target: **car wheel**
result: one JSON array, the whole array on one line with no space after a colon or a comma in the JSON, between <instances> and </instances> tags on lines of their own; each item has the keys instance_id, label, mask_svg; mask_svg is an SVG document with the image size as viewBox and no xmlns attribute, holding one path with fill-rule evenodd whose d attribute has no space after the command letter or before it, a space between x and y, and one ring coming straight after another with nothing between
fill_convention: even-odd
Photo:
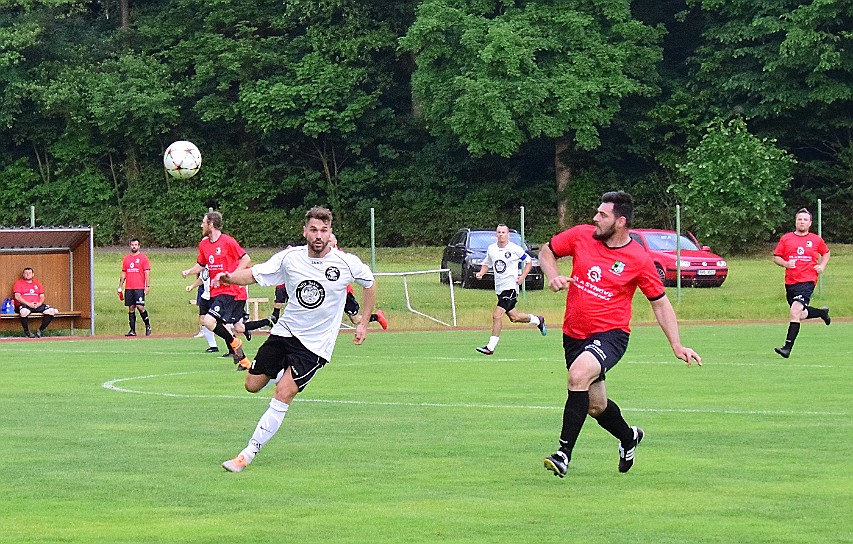
<instances>
[{"instance_id":1,"label":"car wheel","mask_svg":"<svg viewBox=\"0 0 853 544\"><path fill-rule=\"evenodd\" d=\"M474 288L476 280L473 273L467 269L463 268L461 282L461 287L467 289Z\"/></svg>"},{"instance_id":2,"label":"car wheel","mask_svg":"<svg viewBox=\"0 0 853 544\"><path fill-rule=\"evenodd\" d=\"M662 282L665 287L669 285L666 279L665 272L663 268L660 264L656 263L655 262L655 266L658 274Z\"/></svg>"},{"instance_id":3,"label":"car wheel","mask_svg":"<svg viewBox=\"0 0 853 544\"><path fill-rule=\"evenodd\" d=\"M449 284L449 279L450 277L448 272L441 272L440 275L440 282L444 284ZM446 261L441 263L441 268L443 269L447 269L447 265Z\"/></svg>"}]
</instances>

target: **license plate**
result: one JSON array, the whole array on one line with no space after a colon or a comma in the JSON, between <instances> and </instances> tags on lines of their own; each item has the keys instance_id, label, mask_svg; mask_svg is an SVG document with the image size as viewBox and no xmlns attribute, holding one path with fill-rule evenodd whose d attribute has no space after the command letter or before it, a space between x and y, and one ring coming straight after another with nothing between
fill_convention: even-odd
<instances>
[{"instance_id":1,"label":"license plate","mask_svg":"<svg viewBox=\"0 0 853 544\"><path fill-rule=\"evenodd\" d=\"M707 276L711 276L715 275L715 270L698 270L696 275Z\"/></svg>"}]
</instances>

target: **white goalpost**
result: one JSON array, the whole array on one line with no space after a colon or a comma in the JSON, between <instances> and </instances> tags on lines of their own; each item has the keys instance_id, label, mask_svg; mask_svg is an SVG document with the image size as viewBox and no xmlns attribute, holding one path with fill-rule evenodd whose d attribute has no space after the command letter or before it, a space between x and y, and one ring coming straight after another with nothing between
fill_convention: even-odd
<instances>
[{"instance_id":1,"label":"white goalpost","mask_svg":"<svg viewBox=\"0 0 853 544\"><path fill-rule=\"evenodd\" d=\"M445 326L452 327L456 327L457 323L455 302L454 289L450 269L433 269L431 270L424 270L400 272L375 272L373 276L397 277L401 277L405 298L406 306L409 312L413 313ZM449 283L449 290L452 324L448 323L437 318L415 309L412 305L408 281L408 277L412 276L428 274L441 274L446 272L451 281Z\"/></svg>"}]
</instances>

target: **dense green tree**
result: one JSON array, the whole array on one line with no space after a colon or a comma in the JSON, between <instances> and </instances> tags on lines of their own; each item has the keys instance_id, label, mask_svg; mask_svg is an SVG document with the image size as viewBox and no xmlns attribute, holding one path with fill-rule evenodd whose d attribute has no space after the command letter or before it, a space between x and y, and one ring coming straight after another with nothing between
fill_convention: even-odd
<instances>
[{"instance_id":1,"label":"dense green tree","mask_svg":"<svg viewBox=\"0 0 853 544\"><path fill-rule=\"evenodd\" d=\"M756 137L749 133L743 119L735 119L726 123L718 121L711 125L699 145L689 151L686 162L679 168L689 181L676 189L686 206L685 214L693 225L720 251L725 253L751 250L772 231L784 214L781 191L791 180L791 168L795 161L789 154L775 146L773 141Z\"/></svg>"},{"instance_id":2,"label":"dense green tree","mask_svg":"<svg viewBox=\"0 0 853 544\"><path fill-rule=\"evenodd\" d=\"M419 6L417 18L401 44L415 55L417 66L412 79L417 108L428 128L434 133L451 132L476 156L491 153L507 157L516 153L524 142L542 137L555 141L554 156L558 190L561 194L560 223L565 223L570 166L563 159L571 147L594 148L600 144L599 128L608 125L626 96L655 93L654 67L660 56L658 31L632 18L627 1L595 2L568 0L546 2L504 1L427 0Z\"/></svg>"}]
</instances>

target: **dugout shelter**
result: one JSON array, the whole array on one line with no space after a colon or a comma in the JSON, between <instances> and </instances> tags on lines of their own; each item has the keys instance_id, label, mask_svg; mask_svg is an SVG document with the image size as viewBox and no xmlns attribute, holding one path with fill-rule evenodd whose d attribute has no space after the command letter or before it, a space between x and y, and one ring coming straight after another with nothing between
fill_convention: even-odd
<instances>
[{"instance_id":1,"label":"dugout shelter","mask_svg":"<svg viewBox=\"0 0 853 544\"><path fill-rule=\"evenodd\" d=\"M42 285L45 291L45 302L59 311L49 329L70 329L71 334L94 335L95 318L94 305L94 252L92 227L44 227L40 228L0 228L0 299L13 296L13 284L19 279L25 266L33 268L35 277ZM18 314L1 314L0 319L0 331L20 331L21 327ZM35 317L41 314L31 314Z\"/></svg>"}]
</instances>

